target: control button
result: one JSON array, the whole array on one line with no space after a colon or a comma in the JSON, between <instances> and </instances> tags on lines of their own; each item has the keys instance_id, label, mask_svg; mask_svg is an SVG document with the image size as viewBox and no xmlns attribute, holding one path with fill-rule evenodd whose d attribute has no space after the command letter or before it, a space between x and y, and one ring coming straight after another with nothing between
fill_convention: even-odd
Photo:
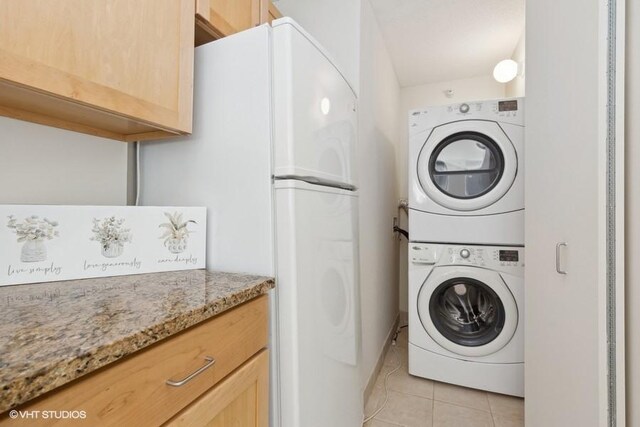
<instances>
[{"instance_id":1,"label":"control button","mask_svg":"<svg viewBox=\"0 0 640 427\"><path fill-rule=\"evenodd\" d=\"M460 105L459 109L461 113L468 113L470 109L469 105L465 103Z\"/></svg>"},{"instance_id":2,"label":"control button","mask_svg":"<svg viewBox=\"0 0 640 427\"><path fill-rule=\"evenodd\" d=\"M460 252L460 256L465 259L469 258L470 254L470 251L467 249L462 249Z\"/></svg>"}]
</instances>

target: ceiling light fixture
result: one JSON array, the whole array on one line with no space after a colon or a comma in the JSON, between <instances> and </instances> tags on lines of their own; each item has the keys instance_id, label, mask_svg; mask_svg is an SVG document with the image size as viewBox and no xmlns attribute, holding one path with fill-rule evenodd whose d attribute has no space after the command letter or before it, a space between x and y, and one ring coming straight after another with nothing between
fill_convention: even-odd
<instances>
[{"instance_id":1,"label":"ceiling light fixture","mask_svg":"<svg viewBox=\"0 0 640 427\"><path fill-rule=\"evenodd\" d=\"M511 59L506 59L499 62L495 67L493 71L493 76L495 80L501 83L506 83L514 79L518 74L518 63Z\"/></svg>"}]
</instances>

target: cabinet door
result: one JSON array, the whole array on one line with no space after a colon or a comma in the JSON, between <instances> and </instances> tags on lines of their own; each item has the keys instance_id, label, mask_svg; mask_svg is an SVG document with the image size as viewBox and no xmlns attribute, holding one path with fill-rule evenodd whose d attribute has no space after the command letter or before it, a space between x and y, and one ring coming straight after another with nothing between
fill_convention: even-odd
<instances>
[{"instance_id":1,"label":"cabinet door","mask_svg":"<svg viewBox=\"0 0 640 427\"><path fill-rule=\"evenodd\" d=\"M198 45L248 29L253 27L259 25L268 14L268 4L260 0L196 0L196 36L195 41L197 46Z\"/></svg>"},{"instance_id":2,"label":"cabinet door","mask_svg":"<svg viewBox=\"0 0 640 427\"><path fill-rule=\"evenodd\" d=\"M527 426L572 426L593 427L607 425L607 417L619 410L615 407L623 402L624 364L619 362L623 355L623 326L619 318L623 305L622 279L622 221L617 219L620 228L612 228L607 206L614 209L607 186L609 166L607 133L610 129L607 118L606 27L607 5L603 2L576 0L538 0L527 2L526 18L527 66L526 76L525 227L526 268L525 273L525 410ZM607 270L617 272L616 294L617 306L612 313L609 304L611 285ZM610 233L615 233L613 239L618 265L610 268L612 251ZM623 206L620 191L615 189L618 206ZM610 339L617 342L617 349L609 345ZM618 155L622 152L618 134ZM615 323L615 332L608 329Z\"/></svg>"},{"instance_id":3,"label":"cabinet door","mask_svg":"<svg viewBox=\"0 0 640 427\"><path fill-rule=\"evenodd\" d=\"M193 44L194 0L103 0L97 1L75 0L0 0L0 114L55 126L118 139L136 139L136 135L160 130L174 133L190 133L192 118Z\"/></svg>"},{"instance_id":4,"label":"cabinet door","mask_svg":"<svg viewBox=\"0 0 640 427\"><path fill-rule=\"evenodd\" d=\"M214 427L268 427L269 387L268 383L269 363L268 350L264 349L218 385L206 393L165 425L172 427L187 427L191 426Z\"/></svg>"}]
</instances>

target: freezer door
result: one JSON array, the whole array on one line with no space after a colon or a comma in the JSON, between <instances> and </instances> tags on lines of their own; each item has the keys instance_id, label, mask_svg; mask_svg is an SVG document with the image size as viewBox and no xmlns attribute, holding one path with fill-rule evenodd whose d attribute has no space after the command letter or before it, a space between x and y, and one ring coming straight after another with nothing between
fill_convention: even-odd
<instances>
[{"instance_id":1,"label":"freezer door","mask_svg":"<svg viewBox=\"0 0 640 427\"><path fill-rule=\"evenodd\" d=\"M360 322L357 259L357 196L352 192L293 181L276 181L277 278L278 322L280 345L279 359L282 427L354 427L362 425L362 400L360 370Z\"/></svg>"},{"instance_id":2,"label":"freezer door","mask_svg":"<svg viewBox=\"0 0 640 427\"><path fill-rule=\"evenodd\" d=\"M355 185L354 154L357 128L356 97L353 90L319 45L290 18L275 21L273 35L274 66L275 166L275 176L311 176L332 181Z\"/></svg>"}]
</instances>

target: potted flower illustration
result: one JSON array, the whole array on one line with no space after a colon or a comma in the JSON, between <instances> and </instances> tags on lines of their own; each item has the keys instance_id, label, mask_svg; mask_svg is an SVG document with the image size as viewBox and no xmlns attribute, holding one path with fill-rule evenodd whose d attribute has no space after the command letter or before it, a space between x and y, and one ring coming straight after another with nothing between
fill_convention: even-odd
<instances>
[{"instance_id":1,"label":"potted flower illustration","mask_svg":"<svg viewBox=\"0 0 640 427\"><path fill-rule=\"evenodd\" d=\"M21 262L36 262L45 261L47 257L47 250L44 241L53 239L59 235L58 231L54 228L58 226L58 222L32 215L20 222L12 215L8 215L9 220L7 225L17 236L17 243L23 242L21 253Z\"/></svg>"},{"instance_id":2,"label":"potted flower illustration","mask_svg":"<svg viewBox=\"0 0 640 427\"><path fill-rule=\"evenodd\" d=\"M94 218L92 231L94 235L90 240L100 242L102 255L107 258L115 258L120 256L123 252L125 243L131 242L131 238L130 229L123 227L125 220L124 218L116 219L115 215L101 220Z\"/></svg>"},{"instance_id":3,"label":"potted flower illustration","mask_svg":"<svg viewBox=\"0 0 640 427\"><path fill-rule=\"evenodd\" d=\"M164 239L164 244L171 253L178 254L186 250L188 237L191 232L187 227L189 223L197 224L194 220L189 220L183 221L182 214L175 211L173 215L165 211L165 215L169 220L169 222L161 224L158 226L165 228L164 232L160 238L160 239Z\"/></svg>"}]
</instances>

